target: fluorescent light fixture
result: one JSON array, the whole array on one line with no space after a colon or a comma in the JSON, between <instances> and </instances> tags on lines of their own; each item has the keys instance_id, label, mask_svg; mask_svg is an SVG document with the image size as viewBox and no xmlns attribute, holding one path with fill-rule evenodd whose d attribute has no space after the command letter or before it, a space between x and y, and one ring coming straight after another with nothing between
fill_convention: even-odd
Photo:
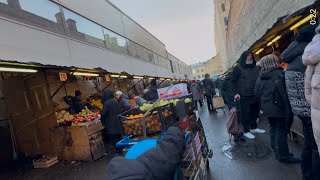
<instances>
[{"instance_id":1,"label":"fluorescent light fixture","mask_svg":"<svg viewBox=\"0 0 320 180\"><path fill-rule=\"evenodd\" d=\"M168 81L172 80L169 78L165 80L170 80Z\"/></svg>"},{"instance_id":2,"label":"fluorescent light fixture","mask_svg":"<svg viewBox=\"0 0 320 180\"><path fill-rule=\"evenodd\" d=\"M271 41L266 45L269 46L273 44L273 42ZM257 52L258 52L258 51L257 50Z\"/></svg>"},{"instance_id":3,"label":"fluorescent light fixture","mask_svg":"<svg viewBox=\"0 0 320 180\"><path fill-rule=\"evenodd\" d=\"M143 79L145 77L141 76L133 76L134 79Z\"/></svg>"},{"instance_id":4,"label":"fluorescent light fixture","mask_svg":"<svg viewBox=\"0 0 320 180\"><path fill-rule=\"evenodd\" d=\"M297 28L307 22L313 17L309 15L309 16L306 17L291 27L290 26L290 30L293 30Z\"/></svg>"},{"instance_id":5,"label":"fluorescent light fixture","mask_svg":"<svg viewBox=\"0 0 320 180\"><path fill-rule=\"evenodd\" d=\"M26 69L18 68L14 68L0 67L0 71L9 72L20 72L31 73L35 73L39 71L35 69Z\"/></svg>"},{"instance_id":6,"label":"fluorescent light fixture","mask_svg":"<svg viewBox=\"0 0 320 180\"><path fill-rule=\"evenodd\" d=\"M110 77L119 78L120 76L121 75L116 75L112 74L114 75L110 75Z\"/></svg>"},{"instance_id":7,"label":"fluorescent light fixture","mask_svg":"<svg viewBox=\"0 0 320 180\"><path fill-rule=\"evenodd\" d=\"M281 35L279 35L277 36L268 43L267 46L270 46L271 45L281 38Z\"/></svg>"},{"instance_id":8,"label":"fluorescent light fixture","mask_svg":"<svg viewBox=\"0 0 320 180\"><path fill-rule=\"evenodd\" d=\"M257 55L261 53L264 49L265 48L262 48L258 50L255 54Z\"/></svg>"},{"instance_id":9,"label":"fluorescent light fixture","mask_svg":"<svg viewBox=\"0 0 320 180\"><path fill-rule=\"evenodd\" d=\"M164 81L165 79L164 78L160 78L159 80Z\"/></svg>"},{"instance_id":10,"label":"fluorescent light fixture","mask_svg":"<svg viewBox=\"0 0 320 180\"><path fill-rule=\"evenodd\" d=\"M125 75L121 75L120 78L127 78L127 76Z\"/></svg>"},{"instance_id":11,"label":"fluorescent light fixture","mask_svg":"<svg viewBox=\"0 0 320 180\"><path fill-rule=\"evenodd\" d=\"M153 77L149 77L150 80L156 79Z\"/></svg>"},{"instance_id":12,"label":"fluorescent light fixture","mask_svg":"<svg viewBox=\"0 0 320 180\"><path fill-rule=\"evenodd\" d=\"M72 73L73 75L78 76L93 76L98 77L99 75L100 74L93 73L79 72L76 72Z\"/></svg>"}]
</instances>

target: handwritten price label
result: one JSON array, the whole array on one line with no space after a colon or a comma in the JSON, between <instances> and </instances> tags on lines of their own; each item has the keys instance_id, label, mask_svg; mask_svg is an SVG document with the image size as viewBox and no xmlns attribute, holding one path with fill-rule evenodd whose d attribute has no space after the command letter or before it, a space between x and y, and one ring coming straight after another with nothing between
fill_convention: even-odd
<instances>
[{"instance_id":1,"label":"handwritten price label","mask_svg":"<svg viewBox=\"0 0 320 180\"><path fill-rule=\"evenodd\" d=\"M315 9L310 9L310 19L311 17L310 22L311 25L315 25L317 23L316 20L317 14L317 10Z\"/></svg>"}]
</instances>

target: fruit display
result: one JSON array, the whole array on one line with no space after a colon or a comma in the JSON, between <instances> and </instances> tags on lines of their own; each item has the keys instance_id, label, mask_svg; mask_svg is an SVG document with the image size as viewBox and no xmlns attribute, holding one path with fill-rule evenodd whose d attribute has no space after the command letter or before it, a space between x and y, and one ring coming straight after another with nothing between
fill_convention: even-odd
<instances>
[{"instance_id":1,"label":"fruit display","mask_svg":"<svg viewBox=\"0 0 320 180\"><path fill-rule=\"evenodd\" d=\"M169 116L173 114L173 112L167 109L165 109L162 113L162 115L164 118Z\"/></svg>"},{"instance_id":2,"label":"fruit display","mask_svg":"<svg viewBox=\"0 0 320 180\"><path fill-rule=\"evenodd\" d=\"M98 112L95 113L87 109L88 110L83 110L83 111L75 115L72 115L68 112L64 110L55 113L57 122L61 125L77 125L77 123L84 123L93 121L100 118L100 113Z\"/></svg>"},{"instance_id":3,"label":"fruit display","mask_svg":"<svg viewBox=\"0 0 320 180\"><path fill-rule=\"evenodd\" d=\"M122 121L122 126L124 135L142 135L143 133L143 124L142 118L143 114L138 114L140 115L130 115L124 119ZM161 131L162 130L161 127L160 119L158 115L159 114L153 114L146 117L146 126L147 134L149 134Z\"/></svg>"},{"instance_id":4,"label":"fruit display","mask_svg":"<svg viewBox=\"0 0 320 180\"><path fill-rule=\"evenodd\" d=\"M101 100L98 100L92 99L90 102L92 106L97 107L100 111L103 107L103 103L102 105Z\"/></svg>"},{"instance_id":5,"label":"fruit display","mask_svg":"<svg viewBox=\"0 0 320 180\"><path fill-rule=\"evenodd\" d=\"M192 101L192 99L191 98L187 98L183 101L186 103L191 103Z\"/></svg>"}]
</instances>

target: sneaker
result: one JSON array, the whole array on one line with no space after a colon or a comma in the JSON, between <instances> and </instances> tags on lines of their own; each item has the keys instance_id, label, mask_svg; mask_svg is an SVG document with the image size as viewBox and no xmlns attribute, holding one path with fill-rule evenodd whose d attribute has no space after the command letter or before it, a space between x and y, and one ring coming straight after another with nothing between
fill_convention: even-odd
<instances>
[{"instance_id":1,"label":"sneaker","mask_svg":"<svg viewBox=\"0 0 320 180\"><path fill-rule=\"evenodd\" d=\"M249 139L255 139L255 137L252 133L248 132L246 133L244 133L243 136Z\"/></svg>"},{"instance_id":2,"label":"sneaker","mask_svg":"<svg viewBox=\"0 0 320 180\"><path fill-rule=\"evenodd\" d=\"M251 133L255 133L262 134L266 132L266 131L262 129L257 128L255 129L251 129L250 131Z\"/></svg>"}]
</instances>

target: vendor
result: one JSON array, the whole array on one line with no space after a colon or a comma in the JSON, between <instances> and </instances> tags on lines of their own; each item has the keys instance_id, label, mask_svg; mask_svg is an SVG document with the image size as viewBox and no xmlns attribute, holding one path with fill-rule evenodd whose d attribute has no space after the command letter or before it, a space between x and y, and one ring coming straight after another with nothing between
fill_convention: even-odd
<instances>
[{"instance_id":1,"label":"vendor","mask_svg":"<svg viewBox=\"0 0 320 180\"><path fill-rule=\"evenodd\" d=\"M80 90L76 90L75 93L75 98L74 96L71 100L71 109L77 114L81 112L86 109L86 105L90 110L91 105L88 103L86 103L81 91Z\"/></svg>"},{"instance_id":2,"label":"vendor","mask_svg":"<svg viewBox=\"0 0 320 180\"><path fill-rule=\"evenodd\" d=\"M144 105L147 101L139 96L135 96L134 99L134 100L138 106L143 106L143 103Z\"/></svg>"}]
</instances>

